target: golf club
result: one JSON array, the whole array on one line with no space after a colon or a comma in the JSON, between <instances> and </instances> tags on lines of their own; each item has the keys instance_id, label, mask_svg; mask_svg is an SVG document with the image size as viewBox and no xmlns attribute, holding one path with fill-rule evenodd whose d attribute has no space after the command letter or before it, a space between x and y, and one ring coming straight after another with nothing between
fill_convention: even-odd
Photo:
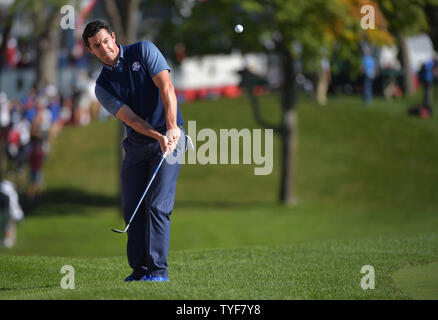
<instances>
[{"instance_id":1,"label":"golf club","mask_svg":"<svg viewBox=\"0 0 438 320\"><path fill-rule=\"evenodd\" d=\"M157 167L148 184L144 192L137 205L137 206L124 230L114 229L116 228L111 228L110 230L117 233L125 233L128 229L134 217L144 198L157 173L161 166L164 160L167 155L167 151L163 153L160 161Z\"/></svg>"}]
</instances>

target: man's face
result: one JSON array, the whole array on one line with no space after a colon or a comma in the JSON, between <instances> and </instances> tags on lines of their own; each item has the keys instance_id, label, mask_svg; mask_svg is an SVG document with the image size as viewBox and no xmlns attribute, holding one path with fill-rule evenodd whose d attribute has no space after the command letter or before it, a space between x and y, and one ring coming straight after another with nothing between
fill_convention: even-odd
<instances>
[{"instance_id":1,"label":"man's face","mask_svg":"<svg viewBox=\"0 0 438 320\"><path fill-rule=\"evenodd\" d=\"M119 49L115 41L115 36L114 32L111 34L108 33L106 29L102 29L93 37L88 37L89 46L87 49L104 63L108 65L116 65L117 59L119 53Z\"/></svg>"}]
</instances>

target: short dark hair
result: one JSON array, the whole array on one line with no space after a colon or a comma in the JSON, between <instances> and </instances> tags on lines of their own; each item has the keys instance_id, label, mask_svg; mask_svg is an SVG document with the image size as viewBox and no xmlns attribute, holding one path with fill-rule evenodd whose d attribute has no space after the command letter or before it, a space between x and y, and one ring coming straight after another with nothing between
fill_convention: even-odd
<instances>
[{"instance_id":1,"label":"short dark hair","mask_svg":"<svg viewBox=\"0 0 438 320\"><path fill-rule=\"evenodd\" d=\"M86 47L90 47L89 43L88 38L93 37L102 29L104 29L111 35L113 32L110 26L105 22L101 20L95 20L88 23L85 28L82 35L82 38Z\"/></svg>"}]
</instances>

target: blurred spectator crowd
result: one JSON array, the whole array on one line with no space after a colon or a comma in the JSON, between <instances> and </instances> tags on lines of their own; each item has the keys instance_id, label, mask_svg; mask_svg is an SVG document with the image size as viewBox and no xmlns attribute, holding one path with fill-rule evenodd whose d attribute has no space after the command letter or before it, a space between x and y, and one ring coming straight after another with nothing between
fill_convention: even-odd
<instances>
[{"instance_id":1,"label":"blurred spectator crowd","mask_svg":"<svg viewBox=\"0 0 438 320\"><path fill-rule=\"evenodd\" d=\"M50 149L54 139L68 120L66 116L69 110L68 102L60 99L54 86L50 86L39 92L33 88L21 99L13 99L9 100L6 93L0 93L0 115L1 137L2 153L6 156L2 160L6 162L3 166L7 175L19 175L24 173L28 168L29 176L29 184L28 193L29 199L34 199L37 195L42 182L42 169L44 161Z\"/></svg>"},{"instance_id":2,"label":"blurred spectator crowd","mask_svg":"<svg viewBox=\"0 0 438 320\"><path fill-rule=\"evenodd\" d=\"M32 199L37 195L43 181L42 169L45 160L51 149L52 144L65 125L87 125L92 119L102 119L106 117L103 110L94 95L94 87L77 89L72 96L66 97L58 94L57 87L50 85L41 90L30 89L25 96L20 99L9 99L4 91L0 93L0 119L2 154L6 155L6 163L3 168L8 175L21 174L29 168L29 186L27 195Z\"/></svg>"},{"instance_id":3,"label":"blurred spectator crowd","mask_svg":"<svg viewBox=\"0 0 438 320\"><path fill-rule=\"evenodd\" d=\"M20 99L9 98L5 92L0 92L0 128L1 150L0 154L3 180L0 184L5 186L6 190L1 189L0 193L4 195L9 192L8 198L15 192L17 199L15 207L21 209L18 199L20 193L20 203L25 205L25 209L32 207L40 194L44 181L43 168L55 140L65 126L75 125L84 126L95 120L105 120L109 115L99 104L94 94L94 81L88 78L85 74L78 76L78 85L69 97L58 93L58 89L52 85L40 90L32 88ZM11 219L2 224L8 226L5 236L4 245L10 248L13 244L15 237L15 222L19 220L11 218L14 216L23 219L22 214L10 215Z\"/></svg>"}]
</instances>

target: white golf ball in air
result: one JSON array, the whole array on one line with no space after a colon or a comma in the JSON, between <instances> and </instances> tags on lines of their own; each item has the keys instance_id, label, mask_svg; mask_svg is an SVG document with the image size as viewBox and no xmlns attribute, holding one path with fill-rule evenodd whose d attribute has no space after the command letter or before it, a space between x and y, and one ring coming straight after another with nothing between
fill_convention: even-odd
<instances>
[{"instance_id":1,"label":"white golf ball in air","mask_svg":"<svg viewBox=\"0 0 438 320\"><path fill-rule=\"evenodd\" d=\"M242 33L244 29L242 25L241 24L237 24L234 28L235 32L238 33Z\"/></svg>"}]
</instances>

